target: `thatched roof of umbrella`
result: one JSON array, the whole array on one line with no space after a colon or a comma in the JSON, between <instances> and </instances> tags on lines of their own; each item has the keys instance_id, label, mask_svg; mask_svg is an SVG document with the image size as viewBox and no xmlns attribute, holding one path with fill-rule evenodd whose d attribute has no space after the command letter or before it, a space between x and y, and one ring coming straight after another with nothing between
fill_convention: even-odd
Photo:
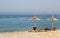
<instances>
[{"instance_id":1,"label":"thatched roof of umbrella","mask_svg":"<svg viewBox=\"0 0 60 38\"><path fill-rule=\"evenodd\" d=\"M34 21L38 20L42 20L36 16L35 16L30 19L28 20L36 20Z\"/></svg>"},{"instance_id":2,"label":"thatched roof of umbrella","mask_svg":"<svg viewBox=\"0 0 60 38\"><path fill-rule=\"evenodd\" d=\"M49 18L48 19L48 20L57 21L58 19L53 16Z\"/></svg>"}]
</instances>

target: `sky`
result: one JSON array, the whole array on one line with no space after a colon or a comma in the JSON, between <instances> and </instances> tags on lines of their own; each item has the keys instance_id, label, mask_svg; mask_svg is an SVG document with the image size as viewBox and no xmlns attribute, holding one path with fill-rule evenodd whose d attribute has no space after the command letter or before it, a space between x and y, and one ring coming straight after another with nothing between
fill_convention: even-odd
<instances>
[{"instance_id":1,"label":"sky","mask_svg":"<svg viewBox=\"0 0 60 38\"><path fill-rule=\"evenodd\" d=\"M60 0L0 0L0 14L60 14Z\"/></svg>"}]
</instances>

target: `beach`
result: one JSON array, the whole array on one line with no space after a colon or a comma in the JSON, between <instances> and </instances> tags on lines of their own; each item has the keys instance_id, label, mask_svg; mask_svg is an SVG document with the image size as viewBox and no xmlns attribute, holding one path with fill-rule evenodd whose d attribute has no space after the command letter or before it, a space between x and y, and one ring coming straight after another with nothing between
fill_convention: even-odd
<instances>
[{"instance_id":1,"label":"beach","mask_svg":"<svg viewBox=\"0 0 60 38\"><path fill-rule=\"evenodd\" d=\"M53 31L41 32L32 32L24 31L12 32L0 32L0 38L60 38L60 30L55 30L57 31Z\"/></svg>"},{"instance_id":2,"label":"beach","mask_svg":"<svg viewBox=\"0 0 60 38\"><path fill-rule=\"evenodd\" d=\"M37 28L35 30L37 30L38 31L38 29L40 32L32 31L31 33L29 30L34 30L35 29L31 29L33 28L34 24L31 22L33 21L27 20L32 17L29 17L29 14L27 18L27 16L21 17L18 16L18 18L16 18L16 15L11 17L10 19L10 16L8 14L9 17L6 16L0 19L0 38L60 38L60 19L58 18L59 20L54 22L54 27L59 30L51 31L50 30L52 29L50 29L46 32L42 32L40 30L43 30L44 28L52 28L51 24L52 26L52 22L50 21L45 20L51 16L48 15L43 17L43 15L40 17L40 16L38 17L43 18L43 20L39 21L36 22L37 27L36 25ZM60 17L60 16L55 16L58 17ZM1 15L1 17L2 17L2 16ZM36 20L36 19L35 18L35 20Z\"/></svg>"}]
</instances>

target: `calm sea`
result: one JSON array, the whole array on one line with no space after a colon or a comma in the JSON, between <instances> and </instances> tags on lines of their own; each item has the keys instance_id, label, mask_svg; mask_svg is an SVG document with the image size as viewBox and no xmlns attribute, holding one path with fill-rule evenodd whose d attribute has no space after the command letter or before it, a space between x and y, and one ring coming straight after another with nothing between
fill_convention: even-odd
<instances>
[{"instance_id":1,"label":"calm sea","mask_svg":"<svg viewBox=\"0 0 60 38\"><path fill-rule=\"evenodd\" d=\"M30 18L34 16L34 15L0 15L0 32L6 32L13 31L17 31L28 30L32 30L30 29L34 26L33 21L29 20ZM35 22L37 27L37 29L38 29L47 28L45 27L51 28L51 21L46 20L52 15L35 15L38 17L42 19L40 20ZM60 15L53 15L59 20L55 21L54 22L54 27L59 28L60 28Z\"/></svg>"}]
</instances>

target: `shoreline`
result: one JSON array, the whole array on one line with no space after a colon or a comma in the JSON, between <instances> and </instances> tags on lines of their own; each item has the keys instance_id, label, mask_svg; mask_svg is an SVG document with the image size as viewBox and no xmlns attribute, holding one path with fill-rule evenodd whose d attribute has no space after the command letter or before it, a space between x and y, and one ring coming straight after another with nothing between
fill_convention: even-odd
<instances>
[{"instance_id":1,"label":"shoreline","mask_svg":"<svg viewBox=\"0 0 60 38\"><path fill-rule=\"evenodd\" d=\"M19 31L5 31L5 33L8 32L28 32L32 30L21 30ZM60 29L56 29L55 31L56 31L60 30ZM4 33L4 31L1 31L0 33ZM41 31L40 30L40 32L41 32ZM48 30L48 32L49 32L49 31Z\"/></svg>"}]
</instances>

